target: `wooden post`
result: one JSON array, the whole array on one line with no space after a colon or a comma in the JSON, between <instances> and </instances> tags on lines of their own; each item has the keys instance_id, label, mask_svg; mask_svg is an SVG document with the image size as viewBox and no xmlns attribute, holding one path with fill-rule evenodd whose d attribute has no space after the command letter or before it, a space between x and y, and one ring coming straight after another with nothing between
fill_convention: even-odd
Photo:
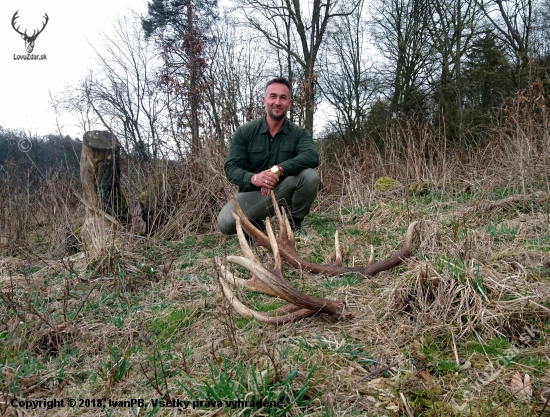
<instances>
[{"instance_id":1,"label":"wooden post","mask_svg":"<svg viewBox=\"0 0 550 417\"><path fill-rule=\"evenodd\" d=\"M80 166L80 174L83 193L82 200L86 207L86 215L81 231L81 238L87 253L93 256L100 254L105 248L109 237L116 226L125 221L127 210L124 197L120 189L120 163L119 159L120 149L119 143L114 135L106 131L89 131L84 134Z\"/></svg>"}]
</instances>

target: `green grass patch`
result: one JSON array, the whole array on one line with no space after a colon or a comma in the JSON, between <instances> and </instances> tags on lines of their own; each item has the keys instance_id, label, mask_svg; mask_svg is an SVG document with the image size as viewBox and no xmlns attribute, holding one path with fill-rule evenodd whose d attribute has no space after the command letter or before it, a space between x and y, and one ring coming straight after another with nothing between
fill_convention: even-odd
<instances>
[{"instance_id":1,"label":"green grass patch","mask_svg":"<svg viewBox=\"0 0 550 417\"><path fill-rule=\"evenodd\" d=\"M364 277L358 274L351 273L340 276L324 276L320 284L323 288L330 289L358 285L364 281Z\"/></svg>"},{"instance_id":2,"label":"green grass patch","mask_svg":"<svg viewBox=\"0 0 550 417\"><path fill-rule=\"evenodd\" d=\"M253 365L249 366L239 362L233 365L227 359L220 364L210 362L210 374L208 379L200 381L187 377L179 383L191 400L195 402L200 409L211 409L222 408L227 415L249 416L254 415L262 408L262 415L271 416L284 416L291 412L295 412L306 407L319 397L321 393L310 393L310 386L313 376L317 370L316 366L311 367L304 379L299 377L298 369L292 369L288 375L284 376L273 375L273 371L269 367L265 369L260 369Z\"/></svg>"},{"instance_id":3,"label":"green grass patch","mask_svg":"<svg viewBox=\"0 0 550 417\"><path fill-rule=\"evenodd\" d=\"M539 354L533 354L525 355L521 354L514 358L514 362L518 363L527 367L529 373L532 373L533 375L541 377L545 375L548 369L549 362L547 358Z\"/></svg>"},{"instance_id":4,"label":"green grass patch","mask_svg":"<svg viewBox=\"0 0 550 417\"><path fill-rule=\"evenodd\" d=\"M508 339L499 337L489 340L482 344L480 343L473 343L469 345L469 351L477 352L482 354L486 354L495 357L510 347L510 343Z\"/></svg>"},{"instance_id":5,"label":"green grass patch","mask_svg":"<svg viewBox=\"0 0 550 417\"><path fill-rule=\"evenodd\" d=\"M174 307L165 305L163 306L159 306L159 315L155 318L151 324L150 330L152 334L156 335L156 339L165 343L173 337L178 330L184 329L194 323L196 319L196 317L194 313L185 308L179 308L167 311L164 310Z\"/></svg>"}]
</instances>

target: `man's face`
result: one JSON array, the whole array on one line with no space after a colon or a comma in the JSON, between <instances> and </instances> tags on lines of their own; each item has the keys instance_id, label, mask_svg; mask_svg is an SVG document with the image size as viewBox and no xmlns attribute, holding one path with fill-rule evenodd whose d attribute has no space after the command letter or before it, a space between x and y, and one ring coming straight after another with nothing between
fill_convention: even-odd
<instances>
[{"instance_id":1,"label":"man's face","mask_svg":"<svg viewBox=\"0 0 550 417\"><path fill-rule=\"evenodd\" d=\"M262 98L262 102L266 110L268 116L272 119L276 121L282 120L292 105L292 100L290 97L290 91L284 84L274 83L267 87L265 94Z\"/></svg>"}]
</instances>

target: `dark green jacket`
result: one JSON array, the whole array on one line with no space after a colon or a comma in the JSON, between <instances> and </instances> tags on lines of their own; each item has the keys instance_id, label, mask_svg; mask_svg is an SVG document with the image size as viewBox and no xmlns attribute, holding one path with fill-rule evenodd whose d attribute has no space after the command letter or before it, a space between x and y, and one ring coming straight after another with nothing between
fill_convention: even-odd
<instances>
[{"instance_id":1,"label":"dark green jacket","mask_svg":"<svg viewBox=\"0 0 550 417\"><path fill-rule=\"evenodd\" d=\"M278 163L283 169L283 177L296 175L306 168L316 168L319 163L318 151L310 133L306 130L285 119L282 129L272 139L269 132L266 121L264 116L239 127L234 134L224 166L227 177L230 182L239 186L239 191L256 191L261 188L253 186L250 182L253 175L270 168Z\"/></svg>"}]
</instances>

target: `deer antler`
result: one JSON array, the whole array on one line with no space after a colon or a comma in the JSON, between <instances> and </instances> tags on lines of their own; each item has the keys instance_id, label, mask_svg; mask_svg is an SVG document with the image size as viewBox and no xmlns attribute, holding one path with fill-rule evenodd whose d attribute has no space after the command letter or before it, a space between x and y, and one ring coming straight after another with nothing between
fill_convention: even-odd
<instances>
[{"instance_id":1,"label":"deer antler","mask_svg":"<svg viewBox=\"0 0 550 417\"><path fill-rule=\"evenodd\" d=\"M224 294L237 312L245 317L252 317L264 322L277 325L291 322L320 313L325 313L339 319L343 314L345 303L307 295L300 292L290 285L283 276L283 268L277 244L269 218L266 222L267 238L270 242L275 264L274 269L270 271L263 267L248 245L244 236L240 218L233 213L236 221L238 238L245 257L233 256L227 256L226 261L242 266L247 269L253 274L251 279L246 280L235 277L225 266L220 258L215 258L221 272L219 280ZM235 296L226 283L243 287L247 289L278 297L288 302L285 306L273 311L266 313L257 312L243 305Z\"/></svg>"},{"instance_id":2,"label":"deer antler","mask_svg":"<svg viewBox=\"0 0 550 417\"><path fill-rule=\"evenodd\" d=\"M44 13L45 22L43 23L43 27L39 30L33 30L33 35L29 36L27 35L27 31L23 32L19 31L19 26L16 28L15 26L16 20L19 16L18 15L18 11L16 11L13 16L12 19L11 24L15 31L26 38L31 39L36 39L37 36L43 31L47 24L49 20L47 13Z\"/></svg>"},{"instance_id":3,"label":"deer antler","mask_svg":"<svg viewBox=\"0 0 550 417\"><path fill-rule=\"evenodd\" d=\"M44 21L43 26L39 31L33 30L33 34L31 37L31 38L35 38L43 31L47 24L49 20L48 14L44 13L45 23Z\"/></svg>"},{"instance_id":4,"label":"deer antler","mask_svg":"<svg viewBox=\"0 0 550 417\"><path fill-rule=\"evenodd\" d=\"M16 11L13 16L11 21L13 29L19 34L21 35L25 42L25 47L28 53L32 53L34 46L36 40L39 34L43 31L47 24L49 20L48 14L44 13L45 22L43 22L43 27L39 30L34 30L31 36L27 35L27 31L21 32L19 29L20 26L16 27L16 20L19 16L18 15L18 11Z\"/></svg>"},{"instance_id":5,"label":"deer antler","mask_svg":"<svg viewBox=\"0 0 550 417\"><path fill-rule=\"evenodd\" d=\"M19 25L16 29L15 24L15 22L18 17L18 11L16 11L13 16L11 22L12 26L16 32L22 36L27 36L25 30L25 33L20 32L19 29L20 26Z\"/></svg>"},{"instance_id":6,"label":"deer antler","mask_svg":"<svg viewBox=\"0 0 550 417\"><path fill-rule=\"evenodd\" d=\"M342 255L339 240L338 231L335 235L335 240L336 262L333 264L314 264L301 259L297 252L294 238L290 224L286 215L284 217L277 203L275 198L272 192L273 205L280 227L280 237L276 240L282 258L295 268L305 270L316 273L322 273L330 275L338 275L350 273L356 273L366 276L372 277L378 273L392 268L402 263L404 259L409 256L415 228L419 221L412 222L409 226L404 238L403 244L400 250L389 258L375 263L373 263L373 249L371 245L371 255L368 265L362 268L347 267L342 264ZM245 232L253 238L262 246L272 251L273 249L267 236L250 222L238 204L234 201L234 205Z\"/></svg>"},{"instance_id":7,"label":"deer antler","mask_svg":"<svg viewBox=\"0 0 550 417\"><path fill-rule=\"evenodd\" d=\"M409 256L413 233L417 222L413 222L409 227L405 236L404 243L400 251L391 257L381 262L373 263L373 246L368 264L365 268L349 268L342 265L342 256L337 232L335 236L336 258L335 264L319 265L310 263L302 259L297 255L293 233L287 216L282 213L272 192L273 205L280 227L280 236L276 239L269 219L266 220L266 235L251 223L241 209L237 202L233 200L237 213L232 213L236 221L237 232L239 241L244 257L232 256L227 256L227 261L241 266L247 269L252 273L252 277L247 280L235 277L225 266L219 257L215 259L221 271L220 282L224 294L239 314L271 324L281 324L294 321L320 313L326 313L336 318L343 316L344 303L306 295L297 291L283 278L282 258L296 268L302 268L313 272L334 275L338 275L346 273L357 273L367 276L372 276L379 272L392 268L402 262L404 258ZM282 298L289 303L282 308L266 313L257 312L243 305L235 296L228 286L228 283L251 290ZM264 268L250 248L244 236L243 229L261 245L267 248L273 253L275 264L274 268L271 272Z\"/></svg>"}]
</instances>

